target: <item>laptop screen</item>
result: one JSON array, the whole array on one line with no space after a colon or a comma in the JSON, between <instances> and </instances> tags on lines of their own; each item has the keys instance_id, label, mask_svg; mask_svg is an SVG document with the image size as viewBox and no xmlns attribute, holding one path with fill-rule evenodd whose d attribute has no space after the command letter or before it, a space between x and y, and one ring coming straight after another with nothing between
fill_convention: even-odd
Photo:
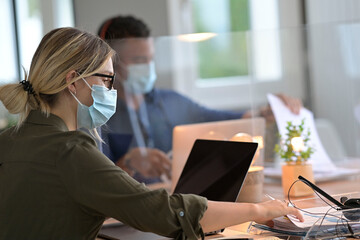
<instances>
[{"instance_id":1,"label":"laptop screen","mask_svg":"<svg viewBox=\"0 0 360 240\"><path fill-rule=\"evenodd\" d=\"M235 202L240 191L257 148L258 143L228 141L208 140L202 140L198 139L195 142L189 156L178 182L173 193L190 193L199 195L205 197L209 200L220 201L226 201Z\"/></svg>"}]
</instances>

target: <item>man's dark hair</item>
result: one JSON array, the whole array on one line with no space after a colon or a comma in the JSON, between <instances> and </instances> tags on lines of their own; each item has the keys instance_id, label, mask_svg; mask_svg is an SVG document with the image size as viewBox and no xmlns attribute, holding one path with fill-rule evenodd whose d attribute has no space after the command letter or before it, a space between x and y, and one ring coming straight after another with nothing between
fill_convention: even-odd
<instances>
[{"instance_id":1,"label":"man's dark hair","mask_svg":"<svg viewBox=\"0 0 360 240\"><path fill-rule=\"evenodd\" d=\"M141 20L132 16L119 16L108 19L104 22L98 30L98 34L102 39L107 40L115 39L132 38L148 38L150 35L150 30L146 24Z\"/></svg>"}]
</instances>

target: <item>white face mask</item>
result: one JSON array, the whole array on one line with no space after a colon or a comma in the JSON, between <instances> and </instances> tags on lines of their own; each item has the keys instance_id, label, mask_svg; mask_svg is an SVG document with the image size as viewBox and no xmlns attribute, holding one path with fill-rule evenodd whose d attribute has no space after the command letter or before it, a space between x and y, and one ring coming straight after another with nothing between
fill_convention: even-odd
<instances>
[{"instance_id":1,"label":"white face mask","mask_svg":"<svg viewBox=\"0 0 360 240\"><path fill-rule=\"evenodd\" d=\"M93 104L89 107L81 103L74 94L70 91L72 95L78 103L77 120L77 129L82 127L88 129L92 129L100 126L106 123L115 112L116 111L117 95L117 90L108 90L105 86L95 85L95 84L91 87L86 81L86 80L82 78L86 84L92 91Z\"/></svg>"},{"instance_id":2,"label":"white face mask","mask_svg":"<svg viewBox=\"0 0 360 240\"><path fill-rule=\"evenodd\" d=\"M126 81L122 82L126 90L135 93L140 93L144 94L149 92L153 89L157 76L156 77L155 65L153 61L149 62L151 63L145 64L133 64L128 66L127 69L128 73L128 77Z\"/></svg>"}]
</instances>

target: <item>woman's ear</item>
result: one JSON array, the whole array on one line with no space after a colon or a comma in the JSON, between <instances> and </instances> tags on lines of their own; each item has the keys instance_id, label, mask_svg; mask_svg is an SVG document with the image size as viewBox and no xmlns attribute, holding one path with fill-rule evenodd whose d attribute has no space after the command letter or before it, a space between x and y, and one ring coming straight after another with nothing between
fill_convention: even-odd
<instances>
[{"instance_id":1,"label":"woman's ear","mask_svg":"<svg viewBox=\"0 0 360 240\"><path fill-rule=\"evenodd\" d=\"M76 71L74 70L71 71L66 74L66 83L70 85L67 86L67 87L72 93L76 95L76 90L75 85L73 81L74 77L75 79L77 75L78 75ZM69 84L70 82L72 84Z\"/></svg>"}]
</instances>

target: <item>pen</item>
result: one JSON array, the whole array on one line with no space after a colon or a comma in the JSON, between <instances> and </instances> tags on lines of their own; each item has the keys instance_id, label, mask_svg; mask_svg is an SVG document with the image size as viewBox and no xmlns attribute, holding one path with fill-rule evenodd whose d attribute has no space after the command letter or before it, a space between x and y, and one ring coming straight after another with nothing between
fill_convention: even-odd
<instances>
[{"instance_id":1,"label":"pen","mask_svg":"<svg viewBox=\"0 0 360 240\"><path fill-rule=\"evenodd\" d=\"M265 196L272 200L274 200L276 199L268 194L265 194ZM293 206L290 202L286 204L288 205L287 206L293 207ZM283 201L286 203L286 202L284 199Z\"/></svg>"},{"instance_id":2,"label":"pen","mask_svg":"<svg viewBox=\"0 0 360 240\"><path fill-rule=\"evenodd\" d=\"M276 199L268 194L265 194L265 196L272 200L274 200Z\"/></svg>"}]
</instances>

